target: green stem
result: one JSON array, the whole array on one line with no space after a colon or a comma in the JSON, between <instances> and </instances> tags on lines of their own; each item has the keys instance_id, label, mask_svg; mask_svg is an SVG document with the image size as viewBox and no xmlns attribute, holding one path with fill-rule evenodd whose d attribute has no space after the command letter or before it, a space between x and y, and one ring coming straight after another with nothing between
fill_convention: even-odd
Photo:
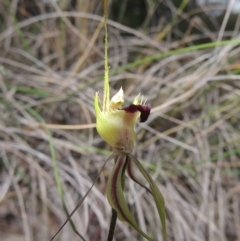
<instances>
[{"instance_id":1,"label":"green stem","mask_svg":"<svg viewBox=\"0 0 240 241\"><path fill-rule=\"evenodd\" d=\"M114 232L116 224L117 218L117 213L113 208L112 210L112 214L111 221L110 225L109 230L107 241L112 241L113 239Z\"/></svg>"}]
</instances>

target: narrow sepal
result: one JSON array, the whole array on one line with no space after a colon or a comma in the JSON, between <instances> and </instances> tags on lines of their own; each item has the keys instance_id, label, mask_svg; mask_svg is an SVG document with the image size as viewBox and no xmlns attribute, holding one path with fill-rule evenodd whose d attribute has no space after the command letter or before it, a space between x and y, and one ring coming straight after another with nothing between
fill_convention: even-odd
<instances>
[{"instance_id":1,"label":"narrow sepal","mask_svg":"<svg viewBox=\"0 0 240 241\"><path fill-rule=\"evenodd\" d=\"M117 159L114 167L109 177L107 185L107 191L106 189L108 201L112 208L116 210L119 220L127 222L130 226L134 228L137 232L150 241L154 241L153 240L139 228L133 216L130 212L125 199L123 192L123 180L122 180L126 166L128 160L126 159L127 155L119 155L118 159Z\"/></svg>"},{"instance_id":2,"label":"narrow sepal","mask_svg":"<svg viewBox=\"0 0 240 241\"><path fill-rule=\"evenodd\" d=\"M140 185L141 187L145 188L148 192L152 194L151 190L147 187L139 180L134 171L134 163L132 161L128 161L127 166L127 170L126 168L129 177L136 183Z\"/></svg>"},{"instance_id":3,"label":"narrow sepal","mask_svg":"<svg viewBox=\"0 0 240 241\"><path fill-rule=\"evenodd\" d=\"M167 239L166 223L165 204L164 198L162 194L155 183L151 177L146 171L141 164L133 155L129 155L129 157L132 159L129 161L133 161L148 183L149 183L152 194L153 197L157 208L162 225L162 230L163 240L166 241Z\"/></svg>"}]
</instances>

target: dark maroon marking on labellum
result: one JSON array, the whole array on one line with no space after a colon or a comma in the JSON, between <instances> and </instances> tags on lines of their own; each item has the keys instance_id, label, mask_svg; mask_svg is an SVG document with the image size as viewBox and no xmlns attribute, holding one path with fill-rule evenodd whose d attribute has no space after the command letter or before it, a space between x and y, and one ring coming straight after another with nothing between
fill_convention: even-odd
<instances>
[{"instance_id":1,"label":"dark maroon marking on labellum","mask_svg":"<svg viewBox=\"0 0 240 241\"><path fill-rule=\"evenodd\" d=\"M151 110L151 106L150 104L144 105L136 105L132 104L129 106L122 109L126 111L127 112L134 113L138 111L141 113L140 116L140 122L145 122L147 120Z\"/></svg>"}]
</instances>

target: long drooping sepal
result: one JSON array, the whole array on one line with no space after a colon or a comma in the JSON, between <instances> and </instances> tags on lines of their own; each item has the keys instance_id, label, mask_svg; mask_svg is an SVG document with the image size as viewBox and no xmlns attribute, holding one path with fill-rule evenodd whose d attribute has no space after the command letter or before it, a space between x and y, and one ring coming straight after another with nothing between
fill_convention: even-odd
<instances>
[{"instance_id":1,"label":"long drooping sepal","mask_svg":"<svg viewBox=\"0 0 240 241\"><path fill-rule=\"evenodd\" d=\"M162 230L163 240L166 241L167 239L166 223L165 204L164 198L162 194L155 183L151 177L146 171L141 164L134 156L130 154L129 156L131 160L129 161L133 161L148 183L149 183L152 194L161 220L162 226Z\"/></svg>"},{"instance_id":2,"label":"long drooping sepal","mask_svg":"<svg viewBox=\"0 0 240 241\"><path fill-rule=\"evenodd\" d=\"M135 182L144 188L150 193L152 194L151 190L147 187L139 180L134 171L134 162L130 161L128 161L127 168L127 172L129 177Z\"/></svg>"},{"instance_id":3,"label":"long drooping sepal","mask_svg":"<svg viewBox=\"0 0 240 241\"><path fill-rule=\"evenodd\" d=\"M128 207L123 193L124 179L125 170L129 160L127 159L127 155L121 154L120 154L117 159L114 167L109 177L107 185L107 191L106 189L108 201L112 208L116 210L119 220L127 222L130 226L132 226L135 230L149 241L153 241L153 239L152 239L139 228L133 216L130 212Z\"/></svg>"}]
</instances>

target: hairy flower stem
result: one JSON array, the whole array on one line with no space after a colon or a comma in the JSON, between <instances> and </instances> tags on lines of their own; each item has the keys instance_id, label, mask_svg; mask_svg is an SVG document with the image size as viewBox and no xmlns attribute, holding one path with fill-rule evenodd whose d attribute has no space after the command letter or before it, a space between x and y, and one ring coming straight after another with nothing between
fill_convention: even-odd
<instances>
[{"instance_id":1,"label":"hairy flower stem","mask_svg":"<svg viewBox=\"0 0 240 241\"><path fill-rule=\"evenodd\" d=\"M116 224L117 218L117 213L113 208L112 210L112 214L111 221L110 225L109 230L107 241L112 241L113 239L114 232Z\"/></svg>"}]
</instances>

